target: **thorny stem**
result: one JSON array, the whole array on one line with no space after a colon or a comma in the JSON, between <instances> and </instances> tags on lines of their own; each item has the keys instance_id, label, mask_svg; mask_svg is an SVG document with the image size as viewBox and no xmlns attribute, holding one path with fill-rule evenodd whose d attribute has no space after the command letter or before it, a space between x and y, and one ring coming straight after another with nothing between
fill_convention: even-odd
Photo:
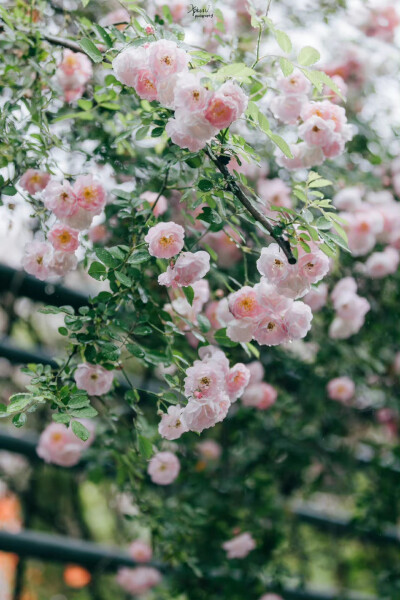
<instances>
[{"instance_id":1,"label":"thorny stem","mask_svg":"<svg viewBox=\"0 0 400 600\"><path fill-rule=\"evenodd\" d=\"M226 182L228 188L248 211L256 221L266 228L269 233L283 251L288 260L289 264L295 264L296 260L292 252L289 242L276 232L274 228L266 217L256 208L248 197L244 194L242 190L231 175L223 161L217 156L213 156L210 149L206 149L205 152L218 169L223 176Z\"/></svg>"}]
</instances>

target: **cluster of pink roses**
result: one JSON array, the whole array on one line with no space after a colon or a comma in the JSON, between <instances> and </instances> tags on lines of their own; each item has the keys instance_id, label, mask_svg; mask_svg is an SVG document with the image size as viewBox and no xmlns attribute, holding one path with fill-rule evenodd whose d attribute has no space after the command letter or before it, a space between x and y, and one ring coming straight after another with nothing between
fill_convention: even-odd
<instances>
[{"instance_id":1,"label":"cluster of pink roses","mask_svg":"<svg viewBox=\"0 0 400 600\"><path fill-rule=\"evenodd\" d=\"M353 127L347 123L345 110L334 102L328 100L318 101L310 101L308 97L311 90L311 85L307 78L299 71L288 77L283 77L279 79L277 84L282 94L273 99L271 103L271 109L275 116L286 124L300 124L298 132L303 141L290 147L294 158L288 158L282 154L277 157L278 164L289 169L306 168L316 165L322 164L325 159L337 157L344 151L345 143L353 137Z\"/></svg>"},{"instance_id":2,"label":"cluster of pink roses","mask_svg":"<svg viewBox=\"0 0 400 600\"><path fill-rule=\"evenodd\" d=\"M85 85L92 76L93 72L91 63L89 59L85 54L78 52L74 52L69 49L65 49L62 60L57 68L56 75L57 82L63 90L66 102L72 102L82 97L85 89Z\"/></svg>"},{"instance_id":3,"label":"cluster of pink roses","mask_svg":"<svg viewBox=\"0 0 400 600\"><path fill-rule=\"evenodd\" d=\"M342 189L334 198L334 204L341 211L340 215L345 221L343 225L347 233L350 250L354 256L363 256L372 250L377 243L388 244L383 252L376 252L369 257L364 266L364 273L371 278L381 278L396 271L399 263L400 231L400 205L389 190L384 190L376 192L367 192L365 201L363 198L363 190L357 187Z\"/></svg>"},{"instance_id":4,"label":"cluster of pink roses","mask_svg":"<svg viewBox=\"0 0 400 600\"><path fill-rule=\"evenodd\" d=\"M310 243L311 250L308 254L300 247L298 260L295 265L291 265L277 244L273 243L262 250L256 266L262 277L260 282L253 287L246 286L219 302L216 312L216 318L221 325L227 327L227 334L233 341L248 342L253 339L263 345L276 345L305 336L311 327L312 314L309 306L300 301L294 301L310 291L311 285L321 280L329 271L329 260L316 243Z\"/></svg>"},{"instance_id":5,"label":"cluster of pink roses","mask_svg":"<svg viewBox=\"0 0 400 600\"><path fill-rule=\"evenodd\" d=\"M80 460L85 449L89 448L94 440L94 427L92 422L84 419L82 422L90 432L90 438L85 442L76 437L71 428L59 423L52 423L45 428L40 436L37 448L37 455L46 462L65 467L71 467L76 465Z\"/></svg>"},{"instance_id":6,"label":"cluster of pink roses","mask_svg":"<svg viewBox=\"0 0 400 600\"><path fill-rule=\"evenodd\" d=\"M100 214L106 202L106 193L104 187L90 175L78 177L73 186L67 181L61 182L52 179L46 174L30 169L21 178L19 183L24 190L33 195L41 191L44 205L59 220L50 229L47 235L48 242L36 241L28 243L25 250L25 255L22 262L24 269L30 274L41 280L56 276L62 276L77 267L77 259L75 252L79 246L79 232L89 227L95 215Z\"/></svg>"},{"instance_id":7,"label":"cluster of pink roses","mask_svg":"<svg viewBox=\"0 0 400 600\"><path fill-rule=\"evenodd\" d=\"M159 40L139 47L129 47L122 51L113 61L114 74L121 83L134 88L139 97L150 101L157 100L162 106L175 110L175 115L167 122L166 131L174 143L191 151L197 151L204 147L220 130L227 127L242 115L247 106L247 97L239 86L232 81L227 81L214 91L210 90L201 83L201 76L190 73L188 66L191 57L172 40Z\"/></svg>"},{"instance_id":8,"label":"cluster of pink roses","mask_svg":"<svg viewBox=\"0 0 400 600\"><path fill-rule=\"evenodd\" d=\"M184 237L185 233L183 227L173 222L159 223L150 229L145 237L145 241L148 245L149 252L153 257L170 259L180 253L179 257L175 261L170 263L166 272L161 274L158 278L159 284L174 288L179 287L186 287L194 284L202 279L209 270L210 266L210 256L206 251L190 252L181 252L184 245Z\"/></svg>"},{"instance_id":9,"label":"cluster of pink roses","mask_svg":"<svg viewBox=\"0 0 400 600\"><path fill-rule=\"evenodd\" d=\"M345 277L336 284L331 293L331 297L336 314L334 319L330 326L329 333L330 337L336 339L346 339L358 332L364 324L365 316L370 309L370 304L365 298L361 297L357 294L357 284L353 277Z\"/></svg>"},{"instance_id":10,"label":"cluster of pink roses","mask_svg":"<svg viewBox=\"0 0 400 600\"><path fill-rule=\"evenodd\" d=\"M275 286L278 293L294 299L301 298L311 289L311 285L317 283L322 280L329 270L329 258L321 251L316 243L309 241L308 245L311 251L307 252L300 246L298 246L298 261L293 265L290 264L280 248L275 242L262 249L260 257L257 262L257 267L260 274L265 277L267 281Z\"/></svg>"},{"instance_id":11,"label":"cluster of pink roses","mask_svg":"<svg viewBox=\"0 0 400 600\"><path fill-rule=\"evenodd\" d=\"M179 438L183 433L190 431L201 432L205 429L212 427L226 417L231 403L235 402L243 393L250 379L250 372L243 363L237 363L231 369L225 353L213 346L204 346L199 349L200 360L196 360L186 371L185 384L185 392L188 402L186 406L174 405L170 406L167 413L163 414L159 426L159 432L162 437L171 440Z\"/></svg>"}]
</instances>

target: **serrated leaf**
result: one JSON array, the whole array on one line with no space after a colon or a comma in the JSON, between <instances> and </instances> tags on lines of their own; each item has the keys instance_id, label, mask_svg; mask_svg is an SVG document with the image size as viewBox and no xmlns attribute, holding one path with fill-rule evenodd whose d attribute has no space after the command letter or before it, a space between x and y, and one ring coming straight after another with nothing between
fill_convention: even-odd
<instances>
[{"instance_id":1,"label":"serrated leaf","mask_svg":"<svg viewBox=\"0 0 400 600\"><path fill-rule=\"evenodd\" d=\"M303 66L310 66L314 64L320 60L320 53L314 48L310 46L304 46L300 51L298 55L298 63Z\"/></svg>"},{"instance_id":2,"label":"serrated leaf","mask_svg":"<svg viewBox=\"0 0 400 600\"><path fill-rule=\"evenodd\" d=\"M329 186L333 185L331 181L323 178L318 178L309 183L309 187L312 188L326 187Z\"/></svg>"},{"instance_id":3,"label":"serrated leaf","mask_svg":"<svg viewBox=\"0 0 400 600\"><path fill-rule=\"evenodd\" d=\"M101 263L96 261L94 261L90 266L88 273L91 277L99 281L103 279L104 278L106 274L106 270L105 266Z\"/></svg>"}]
</instances>

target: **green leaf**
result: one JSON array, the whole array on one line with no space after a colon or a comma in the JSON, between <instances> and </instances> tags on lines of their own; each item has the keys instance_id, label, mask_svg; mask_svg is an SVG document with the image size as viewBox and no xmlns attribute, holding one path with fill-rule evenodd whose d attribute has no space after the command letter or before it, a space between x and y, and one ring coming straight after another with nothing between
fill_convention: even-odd
<instances>
[{"instance_id":1,"label":"green leaf","mask_svg":"<svg viewBox=\"0 0 400 600\"><path fill-rule=\"evenodd\" d=\"M133 284L133 280L125 274L121 272L117 271L115 273L116 278L120 283L126 287L131 287Z\"/></svg>"},{"instance_id":2,"label":"green leaf","mask_svg":"<svg viewBox=\"0 0 400 600\"><path fill-rule=\"evenodd\" d=\"M279 30L275 30L275 37L281 49L286 53L290 53L292 49L292 44L290 39L288 35L284 32Z\"/></svg>"},{"instance_id":3,"label":"green leaf","mask_svg":"<svg viewBox=\"0 0 400 600\"><path fill-rule=\"evenodd\" d=\"M88 407L84 407L77 409L76 409L71 412L71 416L78 418L92 418L97 416L98 412L95 408L91 406L86 406Z\"/></svg>"},{"instance_id":4,"label":"green leaf","mask_svg":"<svg viewBox=\"0 0 400 600\"><path fill-rule=\"evenodd\" d=\"M140 264L149 260L150 256L147 250L141 249L143 250L137 250L132 253L128 260L128 264Z\"/></svg>"},{"instance_id":5,"label":"green leaf","mask_svg":"<svg viewBox=\"0 0 400 600\"><path fill-rule=\"evenodd\" d=\"M286 77L290 76L293 73L294 67L293 63L292 63L287 59L284 57L280 57L279 60L280 67L283 74Z\"/></svg>"},{"instance_id":6,"label":"green leaf","mask_svg":"<svg viewBox=\"0 0 400 600\"><path fill-rule=\"evenodd\" d=\"M319 217L316 222L315 225L318 229L325 230L330 230L332 226L332 222L328 219L324 217Z\"/></svg>"},{"instance_id":7,"label":"green leaf","mask_svg":"<svg viewBox=\"0 0 400 600\"><path fill-rule=\"evenodd\" d=\"M7 413L10 414L21 412L25 408L34 400L34 396L32 394L22 393L17 393L10 397L10 402L7 408Z\"/></svg>"},{"instance_id":8,"label":"green leaf","mask_svg":"<svg viewBox=\"0 0 400 600\"><path fill-rule=\"evenodd\" d=\"M233 63L233 64L225 66L221 68L216 72L215 77L219 80L223 80L232 77L242 80L249 80L249 78L257 74L254 70L250 68L244 63Z\"/></svg>"},{"instance_id":9,"label":"green leaf","mask_svg":"<svg viewBox=\"0 0 400 600\"><path fill-rule=\"evenodd\" d=\"M54 413L52 416L53 421L54 421L57 423L59 423L67 425L70 423L70 416L64 413Z\"/></svg>"},{"instance_id":10,"label":"green leaf","mask_svg":"<svg viewBox=\"0 0 400 600\"><path fill-rule=\"evenodd\" d=\"M14 196L17 192L16 188L13 186L7 186L2 189L2 193L5 195L10 196Z\"/></svg>"},{"instance_id":11,"label":"green leaf","mask_svg":"<svg viewBox=\"0 0 400 600\"><path fill-rule=\"evenodd\" d=\"M15 415L12 420L13 423L15 427L19 428L23 426L26 422L27 421L27 417L25 413L21 413L16 415Z\"/></svg>"},{"instance_id":12,"label":"green leaf","mask_svg":"<svg viewBox=\"0 0 400 600\"><path fill-rule=\"evenodd\" d=\"M136 132L135 137L138 141L139 140L145 139L149 131L149 126L143 126L145 127L140 127Z\"/></svg>"},{"instance_id":13,"label":"green leaf","mask_svg":"<svg viewBox=\"0 0 400 600\"><path fill-rule=\"evenodd\" d=\"M238 345L238 343L237 342L233 342L226 334L226 328L222 328L222 329L217 330L214 335L214 338L218 345L229 347L234 347Z\"/></svg>"},{"instance_id":14,"label":"green leaf","mask_svg":"<svg viewBox=\"0 0 400 600\"><path fill-rule=\"evenodd\" d=\"M139 452L146 460L150 459L153 453L153 449L152 442L147 438L139 434L138 435L138 446Z\"/></svg>"},{"instance_id":15,"label":"green leaf","mask_svg":"<svg viewBox=\"0 0 400 600\"><path fill-rule=\"evenodd\" d=\"M200 330L204 333L208 332L211 328L211 324L208 318L202 314L198 314L197 316L197 320L199 325Z\"/></svg>"},{"instance_id":16,"label":"green leaf","mask_svg":"<svg viewBox=\"0 0 400 600\"><path fill-rule=\"evenodd\" d=\"M87 441L88 440L90 435L89 431L83 424L78 421L72 421L72 425L71 425L73 433L80 439L83 441Z\"/></svg>"},{"instance_id":17,"label":"green leaf","mask_svg":"<svg viewBox=\"0 0 400 600\"><path fill-rule=\"evenodd\" d=\"M271 132L266 132L267 134L270 138L280 149L285 155L287 157L291 159L293 158L293 155L288 144L287 143L282 137L277 134L273 133L270 131Z\"/></svg>"},{"instance_id":18,"label":"green leaf","mask_svg":"<svg viewBox=\"0 0 400 600\"><path fill-rule=\"evenodd\" d=\"M94 261L90 266L88 273L91 277L99 281L103 279L106 275L106 270L105 266L101 263L96 261Z\"/></svg>"},{"instance_id":19,"label":"green leaf","mask_svg":"<svg viewBox=\"0 0 400 600\"><path fill-rule=\"evenodd\" d=\"M303 66L309 66L314 64L320 60L320 53L314 48L310 46L306 46L301 49L298 55L298 63Z\"/></svg>"},{"instance_id":20,"label":"green leaf","mask_svg":"<svg viewBox=\"0 0 400 600\"><path fill-rule=\"evenodd\" d=\"M151 132L151 137L155 138L156 137L160 137L164 132L164 127L155 127Z\"/></svg>"},{"instance_id":21,"label":"green leaf","mask_svg":"<svg viewBox=\"0 0 400 600\"><path fill-rule=\"evenodd\" d=\"M94 22L93 26L101 38L107 46L109 48L113 47L112 46L112 40L110 36L104 28L99 25L95 23ZM89 1L91 0L86 0Z\"/></svg>"},{"instance_id":22,"label":"green leaf","mask_svg":"<svg viewBox=\"0 0 400 600\"><path fill-rule=\"evenodd\" d=\"M213 185L212 181L205 179L203 179L198 182L198 187L201 191L206 192L210 191L213 189Z\"/></svg>"},{"instance_id":23,"label":"green leaf","mask_svg":"<svg viewBox=\"0 0 400 600\"><path fill-rule=\"evenodd\" d=\"M333 185L331 181L323 178L318 178L311 182L309 185L310 188L314 188L325 187Z\"/></svg>"},{"instance_id":24,"label":"green leaf","mask_svg":"<svg viewBox=\"0 0 400 600\"><path fill-rule=\"evenodd\" d=\"M135 335L144 336L152 334L153 330L150 326L146 325L140 325L136 327L135 327L133 332L134 334Z\"/></svg>"},{"instance_id":25,"label":"green leaf","mask_svg":"<svg viewBox=\"0 0 400 600\"><path fill-rule=\"evenodd\" d=\"M98 63L102 62L103 58L101 53L92 41L88 38L84 38L79 41L79 44L83 51L90 57L93 62Z\"/></svg>"},{"instance_id":26,"label":"green leaf","mask_svg":"<svg viewBox=\"0 0 400 600\"><path fill-rule=\"evenodd\" d=\"M188 303L192 306L194 298L194 291L192 287L191 286L187 286L182 288L187 300L188 300Z\"/></svg>"}]
</instances>

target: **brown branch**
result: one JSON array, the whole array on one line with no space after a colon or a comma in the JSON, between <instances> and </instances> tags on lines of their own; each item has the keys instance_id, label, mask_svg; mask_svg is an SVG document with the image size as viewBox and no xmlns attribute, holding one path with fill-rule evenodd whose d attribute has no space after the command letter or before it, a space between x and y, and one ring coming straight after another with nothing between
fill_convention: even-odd
<instances>
[{"instance_id":1,"label":"brown branch","mask_svg":"<svg viewBox=\"0 0 400 600\"><path fill-rule=\"evenodd\" d=\"M245 195L228 170L223 161L218 157L213 156L211 152L207 148L206 153L210 159L216 166L223 176L226 182L228 188L248 211L252 215L255 220L265 227L271 236L273 238L283 251L288 260L289 264L294 264L297 262L295 257L293 255L289 242L276 232L274 228L266 217L257 209L249 198Z\"/></svg>"},{"instance_id":2,"label":"brown branch","mask_svg":"<svg viewBox=\"0 0 400 600\"><path fill-rule=\"evenodd\" d=\"M83 52L83 50L78 43L68 39L56 36L49 34L45 34L41 33L41 38L54 45L57 45L71 50L75 52ZM103 56L103 62L110 63L112 62L109 59Z\"/></svg>"}]
</instances>

